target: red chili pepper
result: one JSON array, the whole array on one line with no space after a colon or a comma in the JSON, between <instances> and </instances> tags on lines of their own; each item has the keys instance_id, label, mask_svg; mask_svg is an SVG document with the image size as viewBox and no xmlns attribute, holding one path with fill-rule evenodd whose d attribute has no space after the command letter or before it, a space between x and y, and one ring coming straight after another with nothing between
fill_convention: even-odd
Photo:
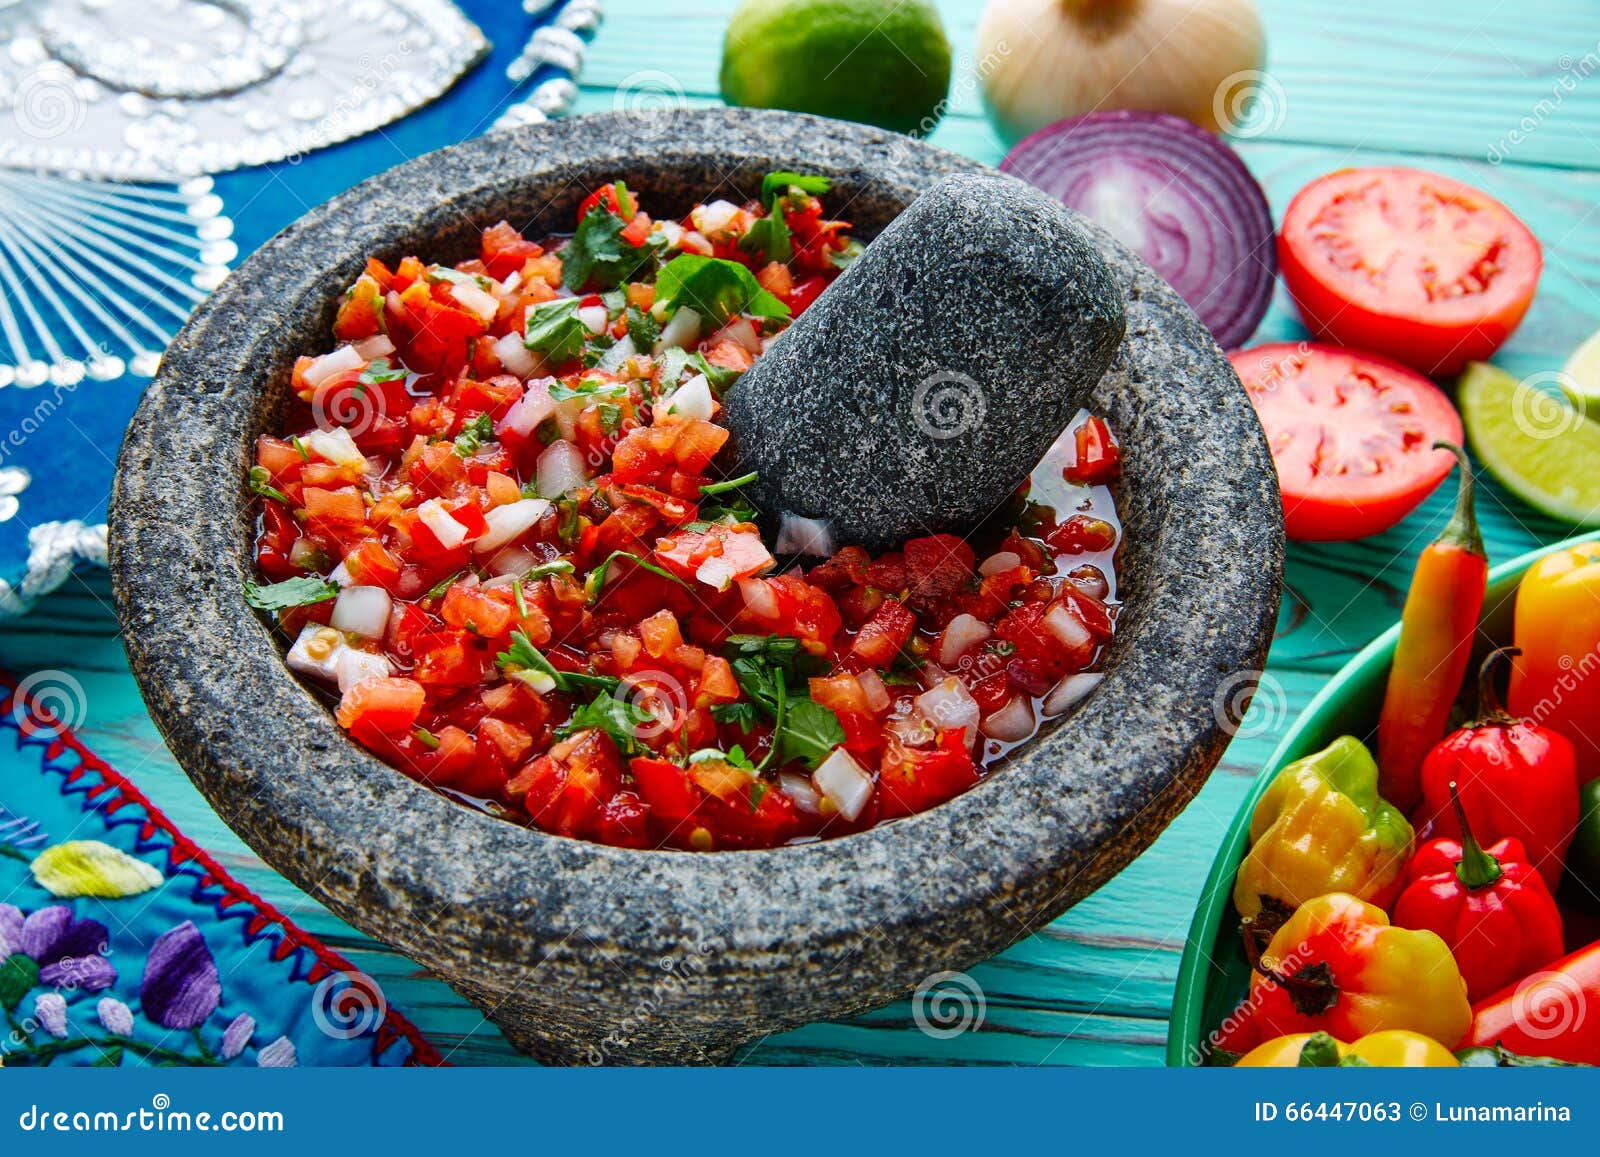
<instances>
[{"instance_id":1,"label":"red chili pepper","mask_svg":"<svg viewBox=\"0 0 1600 1157\"><path fill-rule=\"evenodd\" d=\"M1462 1048L1499 1045L1516 1054L1551 1058L1585 1065L1600 1065L1600 940L1509 986L1474 1007L1474 1021Z\"/></svg>"},{"instance_id":2,"label":"red chili pepper","mask_svg":"<svg viewBox=\"0 0 1600 1157\"><path fill-rule=\"evenodd\" d=\"M1552 892L1559 883L1565 855L1580 818L1575 748L1561 734L1506 713L1493 687L1494 666L1501 657L1519 653L1513 648L1500 648L1484 659L1479 676L1480 718L1440 742L1424 761L1421 772L1422 804L1412 821L1420 830L1431 824L1432 836L1461 837L1460 823L1451 810L1450 783L1458 784L1462 806L1477 818L1479 829L1520 840L1531 862Z\"/></svg>"},{"instance_id":3,"label":"red chili pepper","mask_svg":"<svg viewBox=\"0 0 1600 1157\"><path fill-rule=\"evenodd\" d=\"M1421 846L1408 865L1406 881L1392 912L1395 926L1434 931L1449 945L1467 986L1469 1000L1479 1000L1561 956L1564 946L1562 919L1554 898L1538 872L1528 862L1521 841L1506 837L1485 850L1472 835L1455 782L1449 785L1455 818L1462 831L1461 840L1435 839Z\"/></svg>"},{"instance_id":4,"label":"red chili pepper","mask_svg":"<svg viewBox=\"0 0 1600 1157\"><path fill-rule=\"evenodd\" d=\"M1431 749L1443 738L1452 706L1466 672L1474 635L1485 595L1488 561L1475 516L1472 468L1461 448L1444 441L1433 444L1457 455L1460 466L1456 511L1441 535L1420 554L1403 609L1401 634L1391 669L1378 730L1379 794L1408 813L1420 798L1419 769Z\"/></svg>"}]
</instances>

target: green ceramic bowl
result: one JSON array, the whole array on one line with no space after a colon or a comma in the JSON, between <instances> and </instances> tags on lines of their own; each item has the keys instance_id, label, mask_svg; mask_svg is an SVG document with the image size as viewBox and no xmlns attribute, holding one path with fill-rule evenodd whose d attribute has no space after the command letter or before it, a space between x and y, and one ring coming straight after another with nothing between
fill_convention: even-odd
<instances>
[{"instance_id":1,"label":"green ceramic bowl","mask_svg":"<svg viewBox=\"0 0 1600 1157\"><path fill-rule=\"evenodd\" d=\"M1248 849L1248 834L1252 813L1272 778L1288 763L1319 750L1343 734L1371 739L1400 630L1398 622L1355 656L1306 707L1267 762L1233 820L1208 875L1188 937L1177 981L1168 1038L1167 1063L1180 1068L1203 1063L1206 1036L1236 1007L1247 991L1250 973L1236 929L1239 921L1231 900L1235 874ZM1576 544L1600 540L1600 531L1579 536L1523 555L1491 569L1473 666L1492 646L1510 643L1515 593L1523 575L1539 558Z\"/></svg>"}]
</instances>

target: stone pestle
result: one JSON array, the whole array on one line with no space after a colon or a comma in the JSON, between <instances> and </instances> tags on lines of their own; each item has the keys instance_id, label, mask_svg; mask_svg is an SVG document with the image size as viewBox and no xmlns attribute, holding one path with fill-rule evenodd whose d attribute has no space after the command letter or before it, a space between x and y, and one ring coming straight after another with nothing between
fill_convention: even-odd
<instances>
[{"instance_id":1,"label":"stone pestle","mask_svg":"<svg viewBox=\"0 0 1600 1157\"><path fill-rule=\"evenodd\" d=\"M1121 290L1091 241L1060 202L1012 178L986 173L946 176L908 207L746 373L725 399L738 474L759 474L744 492L774 524L787 515L826 522L834 545L858 544L874 550L890 549L919 534L968 531L1007 501L1082 406L1107 367L1125 331Z\"/></svg>"}]
</instances>

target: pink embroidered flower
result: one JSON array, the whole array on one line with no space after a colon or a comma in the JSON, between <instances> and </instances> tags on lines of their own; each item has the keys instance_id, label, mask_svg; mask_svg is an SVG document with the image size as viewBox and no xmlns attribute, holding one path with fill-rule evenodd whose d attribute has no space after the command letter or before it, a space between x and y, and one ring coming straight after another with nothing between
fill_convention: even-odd
<instances>
[{"instance_id":1,"label":"pink embroidered flower","mask_svg":"<svg viewBox=\"0 0 1600 1157\"><path fill-rule=\"evenodd\" d=\"M127 1005L113 997L104 997L97 1003L97 1016L102 1026L111 1034L126 1037L133 1034L133 1016Z\"/></svg>"},{"instance_id":2,"label":"pink embroidered flower","mask_svg":"<svg viewBox=\"0 0 1600 1157\"><path fill-rule=\"evenodd\" d=\"M229 1024L224 1032L221 1048L221 1055L224 1059L232 1060L238 1057L249 1043L256 1029L256 1022L249 1014L241 1013Z\"/></svg>"},{"instance_id":3,"label":"pink embroidered flower","mask_svg":"<svg viewBox=\"0 0 1600 1157\"><path fill-rule=\"evenodd\" d=\"M67 1022L67 1008L64 998L58 993L41 993L35 1000L34 1013L37 1020L50 1034L59 1039L63 1039L68 1035Z\"/></svg>"},{"instance_id":4,"label":"pink embroidered flower","mask_svg":"<svg viewBox=\"0 0 1600 1157\"><path fill-rule=\"evenodd\" d=\"M279 1037L261 1049L257 1055L257 1066L268 1068L284 1068L297 1067L298 1063L297 1051L292 1041L285 1037Z\"/></svg>"}]
</instances>

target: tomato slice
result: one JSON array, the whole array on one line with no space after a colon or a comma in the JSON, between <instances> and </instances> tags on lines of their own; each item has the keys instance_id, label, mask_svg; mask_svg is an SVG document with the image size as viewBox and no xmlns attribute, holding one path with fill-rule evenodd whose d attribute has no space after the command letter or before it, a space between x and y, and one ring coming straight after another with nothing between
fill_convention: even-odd
<instances>
[{"instance_id":1,"label":"tomato slice","mask_svg":"<svg viewBox=\"0 0 1600 1157\"><path fill-rule=\"evenodd\" d=\"M1486 360L1516 329L1532 301L1542 268L1542 248L1532 233L1507 207L1475 188L1438 175L1406 168L1365 168L1338 171L1312 182L1298 193L1287 209L1279 235L1281 274L1307 325L1318 337L1383 354L1425 373L1442 376L1458 374L1469 360Z\"/></svg>"},{"instance_id":2,"label":"tomato slice","mask_svg":"<svg viewBox=\"0 0 1600 1157\"><path fill-rule=\"evenodd\" d=\"M1460 444L1463 423L1443 393L1423 376L1388 360L1337 347L1307 343L1275 343L1229 354L1264 427L1278 471L1288 536L1301 541L1335 541L1365 537L1388 529L1418 506L1449 473L1455 460L1449 452L1431 449L1438 439Z\"/></svg>"}]
</instances>

